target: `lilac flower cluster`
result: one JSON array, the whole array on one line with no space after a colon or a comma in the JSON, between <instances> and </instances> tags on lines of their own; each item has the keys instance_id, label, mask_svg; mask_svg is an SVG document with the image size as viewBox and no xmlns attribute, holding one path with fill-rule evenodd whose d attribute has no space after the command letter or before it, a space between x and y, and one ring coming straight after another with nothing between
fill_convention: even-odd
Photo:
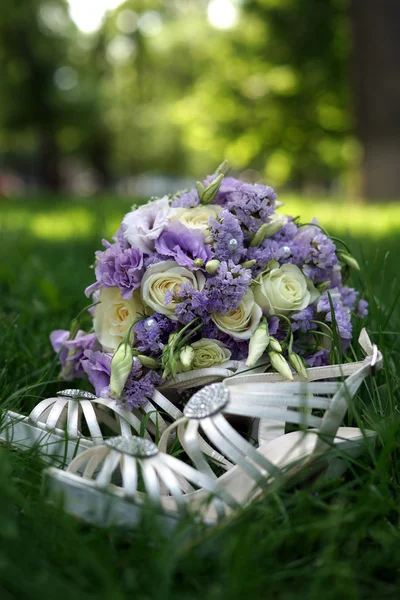
<instances>
[{"instance_id":1,"label":"lilac flower cluster","mask_svg":"<svg viewBox=\"0 0 400 600\"><path fill-rule=\"evenodd\" d=\"M239 182L233 190L226 192L224 186L221 186L219 201L222 195L224 199L223 205L235 216L243 228L247 229L250 233L255 233L264 222L268 222L268 218L274 213L275 207L275 201L277 196L274 190L270 187L257 184L253 185L245 183ZM228 189L231 189L235 180L230 180Z\"/></svg>"},{"instance_id":2,"label":"lilac flower cluster","mask_svg":"<svg viewBox=\"0 0 400 600\"><path fill-rule=\"evenodd\" d=\"M222 356L230 356L230 360L243 361L248 357L250 339L261 323L267 323L270 334L280 340L286 352L288 336L292 336L293 349L312 367L329 362L332 327L336 324L343 348L349 345L352 334L352 317L361 318L367 314L367 304L354 289L345 286L342 279L343 253L339 254L333 241L314 221L303 226L291 217L276 212L276 193L270 186L252 185L233 178L212 175L192 190L186 191L171 198L165 197L134 209L124 217L112 243L103 240L104 250L96 253L95 282L85 290L96 305L93 310L93 333L80 332L72 339L69 332L58 330L52 333L51 341L56 352L60 352L64 378L87 377L99 395L108 393L114 352L122 342L132 344L134 358L131 370L121 394L121 401L131 409L137 408L151 397L163 374L162 355L174 335L187 326L186 333L195 332L186 343L203 342L213 348L216 362Z\"/></svg>"},{"instance_id":3,"label":"lilac flower cluster","mask_svg":"<svg viewBox=\"0 0 400 600\"><path fill-rule=\"evenodd\" d=\"M96 290L105 287L120 287L122 298L127 299L131 298L134 290L140 287L141 281L143 274L143 254L139 249L130 247L124 248L118 241L111 245L107 240L103 240L103 244L107 249L102 252L100 251L96 252L96 265L95 272L97 281L84 291L89 298Z\"/></svg>"}]
</instances>

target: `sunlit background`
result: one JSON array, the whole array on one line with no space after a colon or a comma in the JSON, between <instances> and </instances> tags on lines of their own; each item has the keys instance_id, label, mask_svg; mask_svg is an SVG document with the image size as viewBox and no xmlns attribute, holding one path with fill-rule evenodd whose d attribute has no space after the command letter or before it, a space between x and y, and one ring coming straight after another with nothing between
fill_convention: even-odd
<instances>
[{"instance_id":1,"label":"sunlit background","mask_svg":"<svg viewBox=\"0 0 400 600\"><path fill-rule=\"evenodd\" d=\"M398 158L400 153L398 64L387 49L397 43L393 30L373 26L384 18L388 24L393 16L379 8L378 3L339 0L99 0L2 0L0 10L0 65L3 80L0 92L0 196L26 196L50 191L79 197L111 192L116 195L145 197L165 193L212 172L223 159L228 159L234 173L250 181L266 181L285 193L357 200L392 200L400 197ZM375 45L375 61L369 60L368 48Z\"/></svg>"}]
</instances>

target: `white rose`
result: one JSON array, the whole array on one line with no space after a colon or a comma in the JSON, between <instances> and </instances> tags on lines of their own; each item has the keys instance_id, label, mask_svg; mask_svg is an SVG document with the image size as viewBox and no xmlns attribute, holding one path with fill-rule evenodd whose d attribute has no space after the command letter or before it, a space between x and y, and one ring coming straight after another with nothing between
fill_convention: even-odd
<instances>
[{"instance_id":1,"label":"white rose","mask_svg":"<svg viewBox=\"0 0 400 600\"><path fill-rule=\"evenodd\" d=\"M224 344L217 340L204 338L191 344L191 346L194 350L194 358L192 368L197 369L206 368L217 365L220 365L229 360L231 356L231 352Z\"/></svg>"},{"instance_id":2,"label":"white rose","mask_svg":"<svg viewBox=\"0 0 400 600\"><path fill-rule=\"evenodd\" d=\"M140 249L143 253L148 254L152 252L154 248L154 242L160 235L164 228L170 221L174 211L169 204L168 196L165 196L159 200L144 205L126 215L123 220L123 233L126 240L134 247Z\"/></svg>"},{"instance_id":3,"label":"white rose","mask_svg":"<svg viewBox=\"0 0 400 600\"><path fill-rule=\"evenodd\" d=\"M311 280L305 277L302 271L295 265L289 263L278 267L274 268L268 272L260 275L257 279L257 283L254 287L254 296L256 301L268 315L273 315L279 313L285 315L292 313L301 311L317 300L319 293L314 286Z\"/></svg>"},{"instance_id":4,"label":"white rose","mask_svg":"<svg viewBox=\"0 0 400 600\"><path fill-rule=\"evenodd\" d=\"M219 215L222 210L222 207L215 205L210 205L206 206L200 206L193 208L177 208L171 220L177 220L190 229L196 228L201 230L207 235L209 228L209 221L210 217L218 218Z\"/></svg>"},{"instance_id":5,"label":"white rose","mask_svg":"<svg viewBox=\"0 0 400 600\"><path fill-rule=\"evenodd\" d=\"M204 275L199 271L193 272L186 268L180 266L174 261L165 261L153 265L147 269L142 280L142 296L143 302L157 312L166 315L173 320L177 320L174 315L176 304L174 300L165 305L165 296L167 292L172 292L179 291L180 286L190 283L196 291L203 288L205 281Z\"/></svg>"},{"instance_id":6,"label":"white rose","mask_svg":"<svg viewBox=\"0 0 400 600\"><path fill-rule=\"evenodd\" d=\"M219 313L212 313L211 318L220 330L225 332L237 339L249 339L261 320L262 314L261 308L255 302L252 290L248 290L238 308L225 314Z\"/></svg>"},{"instance_id":7,"label":"white rose","mask_svg":"<svg viewBox=\"0 0 400 600\"><path fill-rule=\"evenodd\" d=\"M99 297L99 304L96 304L93 321L94 330L99 341L105 351L114 351L122 341L125 335L134 322L144 310L139 292L135 291L129 300L124 300L118 287L110 287L101 289Z\"/></svg>"}]
</instances>

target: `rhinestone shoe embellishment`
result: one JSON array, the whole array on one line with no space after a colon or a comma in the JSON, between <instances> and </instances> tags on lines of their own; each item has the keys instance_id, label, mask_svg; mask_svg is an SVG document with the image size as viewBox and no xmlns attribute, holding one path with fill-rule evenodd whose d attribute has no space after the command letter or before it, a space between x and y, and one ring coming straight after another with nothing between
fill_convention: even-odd
<instances>
[{"instance_id":1,"label":"rhinestone shoe embellishment","mask_svg":"<svg viewBox=\"0 0 400 600\"><path fill-rule=\"evenodd\" d=\"M138 458L148 458L156 455L159 451L156 445L150 440L135 436L131 437L117 436L109 439L105 441L105 445L119 452Z\"/></svg>"},{"instance_id":2,"label":"rhinestone shoe embellishment","mask_svg":"<svg viewBox=\"0 0 400 600\"><path fill-rule=\"evenodd\" d=\"M186 405L183 412L184 416L188 418L201 419L212 416L217 413L229 403L229 390L221 383L215 383L205 387L193 395Z\"/></svg>"},{"instance_id":3,"label":"rhinestone shoe embellishment","mask_svg":"<svg viewBox=\"0 0 400 600\"><path fill-rule=\"evenodd\" d=\"M87 391L85 391L77 389L68 389L60 391L57 392L57 396L69 398L78 400L79 399L84 399L93 400L97 399L97 396Z\"/></svg>"}]
</instances>

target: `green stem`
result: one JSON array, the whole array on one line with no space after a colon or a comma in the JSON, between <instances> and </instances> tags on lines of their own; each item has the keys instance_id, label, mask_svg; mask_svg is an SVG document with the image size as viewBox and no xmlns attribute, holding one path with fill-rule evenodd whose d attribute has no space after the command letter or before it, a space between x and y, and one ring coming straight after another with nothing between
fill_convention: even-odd
<instances>
[{"instance_id":1,"label":"green stem","mask_svg":"<svg viewBox=\"0 0 400 600\"><path fill-rule=\"evenodd\" d=\"M68 340L72 340L75 339L79 329L79 321L83 314L89 310L91 308L97 305L98 303L99 302L95 302L83 308L71 322L71 329L70 334Z\"/></svg>"},{"instance_id":2,"label":"green stem","mask_svg":"<svg viewBox=\"0 0 400 600\"><path fill-rule=\"evenodd\" d=\"M201 328L203 327L203 324L201 323L198 325L191 331L179 342L179 346L184 346L189 339Z\"/></svg>"},{"instance_id":3,"label":"green stem","mask_svg":"<svg viewBox=\"0 0 400 600\"><path fill-rule=\"evenodd\" d=\"M285 320L288 324L289 328L286 334L285 338L282 343L286 343L287 339L291 336L293 335L292 332L292 325L290 320L289 319L289 318L282 314L277 313L273 316L279 317L277 318Z\"/></svg>"}]
</instances>

